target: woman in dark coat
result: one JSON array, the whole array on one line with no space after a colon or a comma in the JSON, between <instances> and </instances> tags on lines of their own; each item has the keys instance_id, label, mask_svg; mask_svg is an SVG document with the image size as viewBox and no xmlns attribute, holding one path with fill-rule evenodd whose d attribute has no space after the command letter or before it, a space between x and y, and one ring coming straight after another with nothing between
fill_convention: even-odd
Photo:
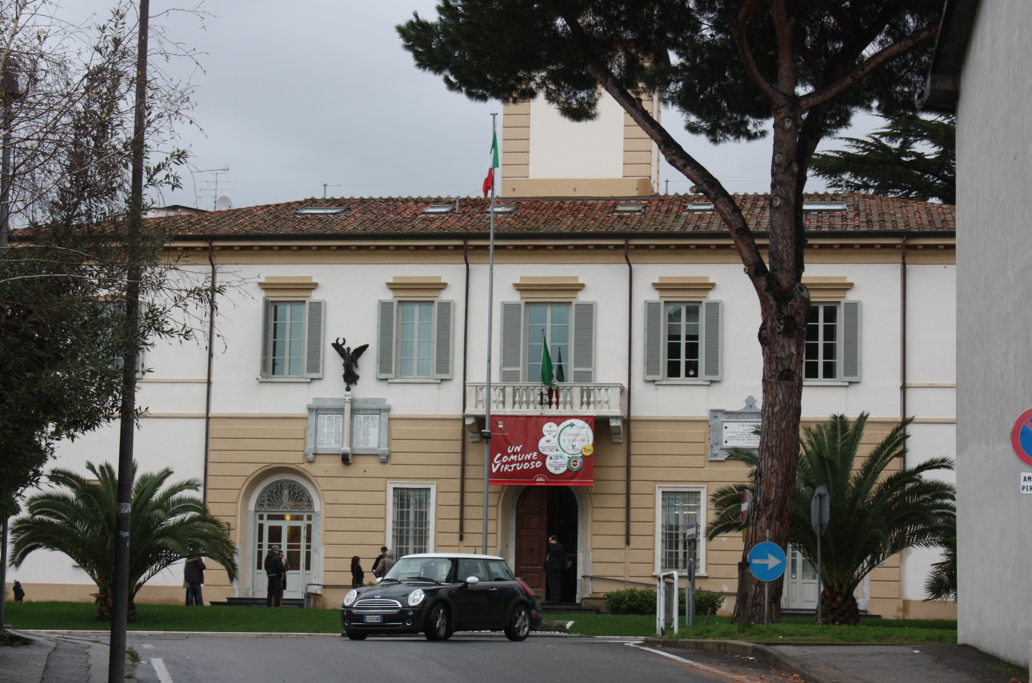
<instances>
[{"instance_id":1,"label":"woman in dark coat","mask_svg":"<svg viewBox=\"0 0 1032 683\"><path fill-rule=\"evenodd\" d=\"M353 556L351 563L352 583L353 588L364 586L364 572L360 565L360 556Z\"/></svg>"}]
</instances>

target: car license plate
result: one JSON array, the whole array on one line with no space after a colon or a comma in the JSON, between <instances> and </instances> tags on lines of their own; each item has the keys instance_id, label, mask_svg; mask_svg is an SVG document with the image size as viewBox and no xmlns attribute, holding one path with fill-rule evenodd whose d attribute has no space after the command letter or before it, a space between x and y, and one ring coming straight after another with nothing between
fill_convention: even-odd
<instances>
[{"instance_id":1,"label":"car license plate","mask_svg":"<svg viewBox=\"0 0 1032 683\"><path fill-rule=\"evenodd\" d=\"M363 618L365 623L378 623L382 622L382 615L365 615Z\"/></svg>"}]
</instances>

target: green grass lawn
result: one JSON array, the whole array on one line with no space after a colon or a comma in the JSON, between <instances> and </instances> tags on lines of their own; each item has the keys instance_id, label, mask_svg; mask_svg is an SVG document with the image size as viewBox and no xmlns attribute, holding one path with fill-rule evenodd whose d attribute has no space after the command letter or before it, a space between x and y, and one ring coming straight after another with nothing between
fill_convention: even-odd
<instances>
[{"instance_id":1,"label":"green grass lawn","mask_svg":"<svg viewBox=\"0 0 1032 683\"><path fill-rule=\"evenodd\" d=\"M710 626L689 629L682 623L677 637L776 642L805 641L895 643L956 643L956 621L865 620L857 627L816 626L810 618L786 617L780 625L753 625L741 630L726 617L710 618ZM340 633L340 615L337 609L270 609L259 607L194 607L139 604L137 622L129 624L129 630L233 632ZM109 630L110 624L95 621L95 604L64 602L31 602L27 603L6 603L6 619L15 629L36 630ZM648 637L655 635L655 617L646 615L549 615L550 621L574 621L570 632L585 635Z\"/></svg>"},{"instance_id":2,"label":"green grass lawn","mask_svg":"<svg viewBox=\"0 0 1032 683\"><path fill-rule=\"evenodd\" d=\"M339 610L208 606L199 608L171 605L137 604L138 620L128 625L129 630L237 632L330 633L341 633ZM24 603L7 603L5 620L16 629L93 630L110 630L110 624L95 621L96 606L91 603L53 602L28 602Z\"/></svg>"},{"instance_id":3,"label":"green grass lawn","mask_svg":"<svg viewBox=\"0 0 1032 683\"><path fill-rule=\"evenodd\" d=\"M816 626L811 618L785 617L780 624L766 626L753 624L741 630L726 617L711 618L709 626L687 627L682 616L678 635L669 637L749 641L754 642L860 642L883 643L957 643L956 621L887 620L883 619L863 620L860 626L848 627ZM650 637L655 635L655 615L566 615L549 615L550 619L557 621L567 620L575 622L568 631L584 635Z\"/></svg>"}]
</instances>

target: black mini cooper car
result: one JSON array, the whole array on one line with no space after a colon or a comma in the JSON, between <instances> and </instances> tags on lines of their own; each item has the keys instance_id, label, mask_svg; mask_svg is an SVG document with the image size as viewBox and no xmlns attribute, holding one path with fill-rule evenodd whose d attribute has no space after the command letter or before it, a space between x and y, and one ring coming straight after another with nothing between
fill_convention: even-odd
<instances>
[{"instance_id":1,"label":"black mini cooper car","mask_svg":"<svg viewBox=\"0 0 1032 683\"><path fill-rule=\"evenodd\" d=\"M400 558L378 584L351 590L345 597L342 608L342 627L351 640L363 640L370 634L399 634L424 632L427 639L432 641L447 640L454 631L470 631L503 630L511 641L525 640L532 629L540 628L541 622L537 598L529 587L515 576L501 557L487 555L434 553L410 555Z\"/></svg>"}]
</instances>

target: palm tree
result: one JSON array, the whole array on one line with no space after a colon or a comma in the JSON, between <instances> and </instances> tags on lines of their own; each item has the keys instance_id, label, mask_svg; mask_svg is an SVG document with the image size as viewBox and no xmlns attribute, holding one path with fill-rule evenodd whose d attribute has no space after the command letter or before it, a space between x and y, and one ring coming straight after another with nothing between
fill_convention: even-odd
<instances>
[{"instance_id":1,"label":"palm tree","mask_svg":"<svg viewBox=\"0 0 1032 683\"><path fill-rule=\"evenodd\" d=\"M932 564L932 571L925 583L925 591L928 596L924 601L939 600L957 600L957 542L956 521L954 517L946 520L948 525L940 534L939 543L943 550L943 557L941 561Z\"/></svg>"},{"instance_id":2,"label":"palm tree","mask_svg":"<svg viewBox=\"0 0 1032 683\"><path fill-rule=\"evenodd\" d=\"M42 549L65 553L94 580L99 590L97 619L104 622L111 619L118 477L112 466L106 462L98 467L88 462L86 468L97 480L93 482L69 470L53 469L48 476L50 482L63 490L39 492L26 501L27 514L14 521L11 530L13 567L19 567L31 552ZM212 516L201 499L187 493L201 489L198 480L188 480L164 486L173 473L170 468L137 476L137 466L134 461L130 543L128 621L136 621L135 595L147 581L177 561L195 553L202 553L224 566L230 580L238 579L238 569L233 546L224 523Z\"/></svg>"},{"instance_id":3,"label":"palm tree","mask_svg":"<svg viewBox=\"0 0 1032 683\"><path fill-rule=\"evenodd\" d=\"M810 501L815 487L822 484L828 488L831 506L830 520L822 541L822 609L830 624L858 624L859 610L853 593L862 580L885 559L910 547L930 547L940 545L941 534L955 516L955 485L925 478L926 473L954 468L950 458L932 458L916 466L886 475L884 470L896 459L905 456L908 420L899 425L857 466L857 455L869 414L863 412L854 423L842 415L833 415L827 422L804 428L790 529L790 541L812 565L817 566L817 539L810 523ZM708 538L741 530L740 504L742 490L751 489L757 458L751 451L733 451L731 457L754 467L749 482L721 488L711 498L718 516L707 530Z\"/></svg>"}]
</instances>

